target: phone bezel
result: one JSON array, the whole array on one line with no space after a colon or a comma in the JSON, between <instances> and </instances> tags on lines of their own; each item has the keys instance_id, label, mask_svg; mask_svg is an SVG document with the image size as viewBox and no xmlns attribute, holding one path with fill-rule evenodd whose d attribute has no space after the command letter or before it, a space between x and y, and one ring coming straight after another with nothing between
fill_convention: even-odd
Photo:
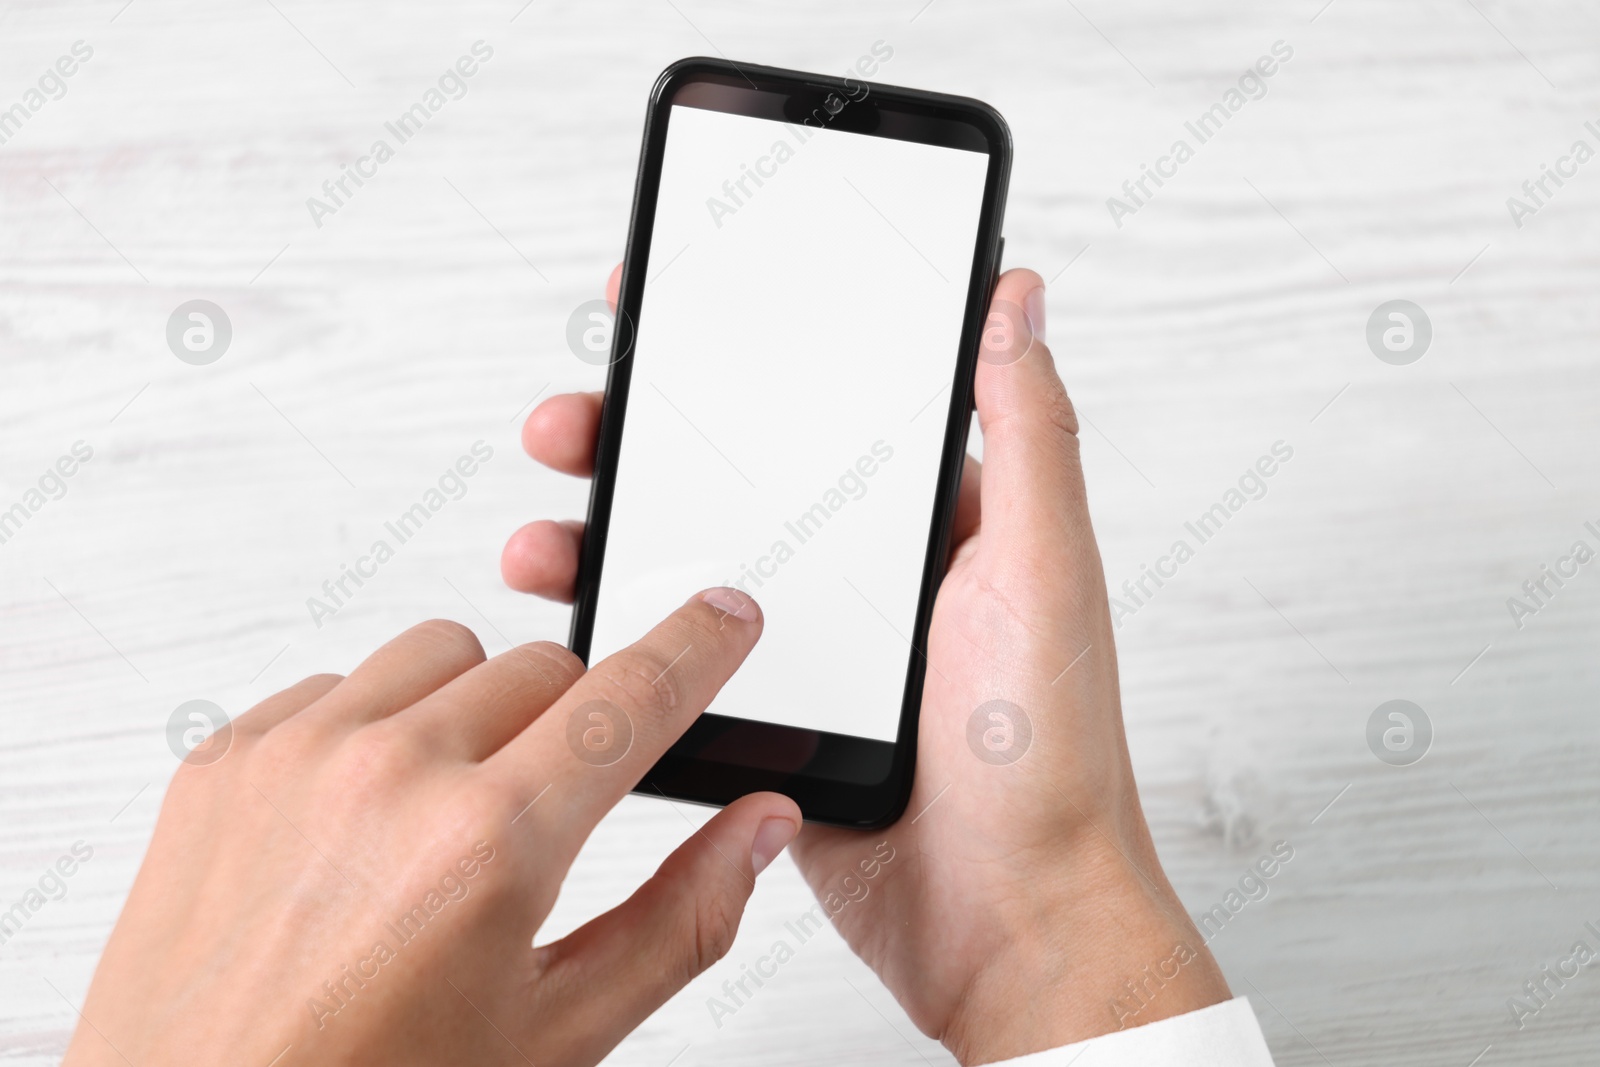
<instances>
[{"instance_id":1,"label":"phone bezel","mask_svg":"<svg viewBox=\"0 0 1600 1067\"><path fill-rule=\"evenodd\" d=\"M794 798L806 820L864 829L892 824L906 809L913 781L929 627L936 595L948 562L950 534L966 450L980 337L1001 256L1003 216L1011 161L1011 135L999 112L978 100L868 82L695 56L672 64L659 76L649 100L622 276L585 533L580 552L569 647L588 663L632 370L632 346L645 284L670 111L678 92L697 84L720 87L712 95L742 99L736 114L759 114L771 107L770 94L782 94L786 107L812 115L811 102L839 93L848 101L828 122L856 134L968 146L982 141L989 158L959 350L953 380L897 736L893 742L807 730L710 713L703 714L641 780L634 792L720 806L753 791L772 790Z\"/></svg>"}]
</instances>

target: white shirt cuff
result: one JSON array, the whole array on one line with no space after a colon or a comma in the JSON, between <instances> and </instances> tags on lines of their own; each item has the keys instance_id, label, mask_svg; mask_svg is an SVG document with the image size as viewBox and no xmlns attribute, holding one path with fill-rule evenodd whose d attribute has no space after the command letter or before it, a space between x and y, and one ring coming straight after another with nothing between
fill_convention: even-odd
<instances>
[{"instance_id":1,"label":"white shirt cuff","mask_svg":"<svg viewBox=\"0 0 1600 1067\"><path fill-rule=\"evenodd\" d=\"M1273 1067L1273 1061L1247 997L1241 997L1206 1008L1054 1049L1003 1061L988 1067L1098 1067L1103 1064L1137 1064L1141 1067Z\"/></svg>"}]
</instances>

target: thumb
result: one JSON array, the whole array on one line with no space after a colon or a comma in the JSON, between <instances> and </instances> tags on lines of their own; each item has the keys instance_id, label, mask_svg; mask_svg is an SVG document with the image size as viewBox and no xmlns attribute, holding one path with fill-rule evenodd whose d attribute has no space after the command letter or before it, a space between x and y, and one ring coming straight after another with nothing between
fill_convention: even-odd
<instances>
[{"instance_id":1,"label":"thumb","mask_svg":"<svg viewBox=\"0 0 1600 1067\"><path fill-rule=\"evenodd\" d=\"M1044 339L1044 281L1029 269L1007 271L999 280L991 303L976 379L976 402L984 443L981 506L985 539L1006 557L1031 559L1067 557L1077 563L1097 562L1079 451L1078 419Z\"/></svg>"},{"instance_id":2,"label":"thumb","mask_svg":"<svg viewBox=\"0 0 1600 1067\"><path fill-rule=\"evenodd\" d=\"M560 1020L561 1037L546 1047L545 1058L557 1062L594 1063L690 981L728 953L757 876L798 833L802 814L792 800L772 792L746 795L718 813L668 857L653 876L626 901L542 950L541 969L534 984L543 1017Z\"/></svg>"}]
</instances>

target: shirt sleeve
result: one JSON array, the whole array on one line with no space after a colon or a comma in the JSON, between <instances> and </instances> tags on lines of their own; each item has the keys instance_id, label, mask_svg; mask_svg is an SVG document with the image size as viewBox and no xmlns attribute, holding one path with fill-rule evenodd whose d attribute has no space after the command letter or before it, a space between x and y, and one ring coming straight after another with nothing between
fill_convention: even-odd
<instances>
[{"instance_id":1,"label":"shirt sleeve","mask_svg":"<svg viewBox=\"0 0 1600 1067\"><path fill-rule=\"evenodd\" d=\"M1113 1064L1137 1064L1141 1067L1273 1067L1273 1061L1248 998L1242 997L1156 1022L1110 1033L1082 1042L995 1063L988 1067L1095 1067Z\"/></svg>"}]
</instances>

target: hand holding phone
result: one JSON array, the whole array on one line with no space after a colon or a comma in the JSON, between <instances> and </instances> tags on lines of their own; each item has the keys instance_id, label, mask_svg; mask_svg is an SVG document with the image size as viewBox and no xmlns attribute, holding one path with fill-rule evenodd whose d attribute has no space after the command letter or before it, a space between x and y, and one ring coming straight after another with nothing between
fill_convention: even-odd
<instances>
[{"instance_id":1,"label":"hand holding phone","mask_svg":"<svg viewBox=\"0 0 1600 1067\"><path fill-rule=\"evenodd\" d=\"M983 1063L1173 1016L1229 998L1228 986L1161 869L1142 811L1123 730L1112 624L1079 455L1078 422L1044 338L1044 281L1031 270L1012 270L1000 277L995 305L1026 309L1025 326L978 364L975 391L986 461L967 458L956 511L950 564L933 610L914 791L904 817L885 830L866 832L807 825L791 852L827 913L853 949L868 962L922 1030L941 1039L964 1063ZM501 568L511 587L560 601L571 598L582 523L543 521L520 528L506 545ZM573 476L591 472L600 398L580 393L550 398L529 415L522 439L532 458ZM1147 989L1157 974L1160 995L1130 996L1129 988ZM607 295L615 300L618 274L613 272Z\"/></svg>"}]
</instances>

